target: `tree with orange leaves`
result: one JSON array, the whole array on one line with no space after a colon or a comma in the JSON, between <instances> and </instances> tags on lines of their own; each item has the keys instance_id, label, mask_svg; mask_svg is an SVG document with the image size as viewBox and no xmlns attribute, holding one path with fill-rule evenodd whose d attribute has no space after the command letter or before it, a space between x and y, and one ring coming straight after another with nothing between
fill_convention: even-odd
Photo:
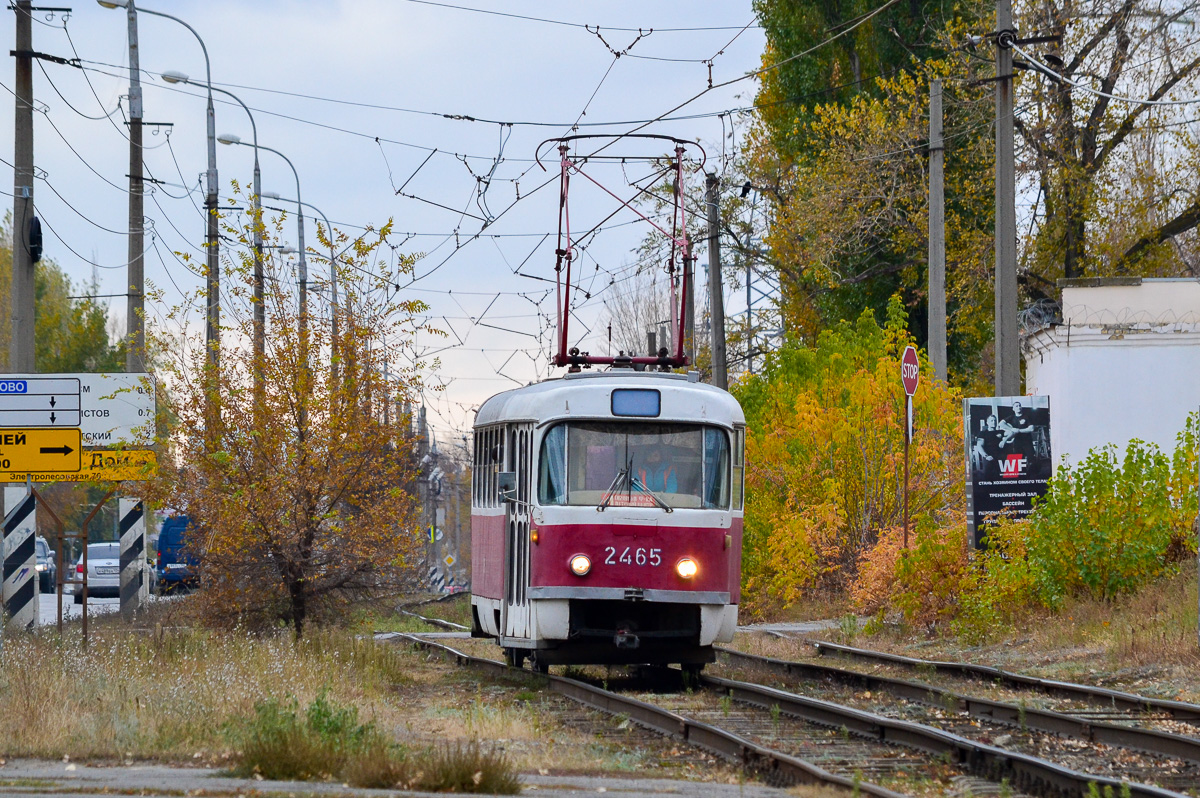
<instances>
[{"instance_id":1,"label":"tree with orange leaves","mask_svg":"<svg viewBox=\"0 0 1200 798\"><path fill-rule=\"evenodd\" d=\"M326 281L311 281L308 321L302 325L293 272L276 247L264 247L266 343L258 356L253 342L253 262L248 230L227 225L227 233L242 240L241 256L224 264L222 290L225 318L217 368L208 364L208 350L191 335L190 312L203 317L203 296L196 294L169 315L159 333L170 412L177 421L171 439L176 469L165 468L150 492L153 500L188 512L198 533L188 541L200 563L202 613L212 623L257 626L290 623L296 635L357 597L400 587L410 581L418 545L417 512L411 487L415 474L408 420L396 409L419 385L415 356L404 369L395 358L409 354L424 303L399 299L392 289L417 259L402 256L393 268L371 255L387 243L391 222L352 241L334 231L319 231L326 252L345 247L334 263L320 263L320 272L337 274L340 291L335 305ZM275 234L284 219L274 219Z\"/></svg>"}]
</instances>

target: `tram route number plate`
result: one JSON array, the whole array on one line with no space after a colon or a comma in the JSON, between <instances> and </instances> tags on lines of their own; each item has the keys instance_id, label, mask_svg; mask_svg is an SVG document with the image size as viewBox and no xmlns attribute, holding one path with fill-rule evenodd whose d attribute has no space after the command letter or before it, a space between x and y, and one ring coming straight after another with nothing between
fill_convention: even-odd
<instances>
[{"instance_id":1,"label":"tram route number plate","mask_svg":"<svg viewBox=\"0 0 1200 798\"><path fill-rule=\"evenodd\" d=\"M605 551L605 556L604 564L609 565L623 564L641 566L659 566L662 562L662 549L658 548L630 547L620 547L606 546Z\"/></svg>"}]
</instances>

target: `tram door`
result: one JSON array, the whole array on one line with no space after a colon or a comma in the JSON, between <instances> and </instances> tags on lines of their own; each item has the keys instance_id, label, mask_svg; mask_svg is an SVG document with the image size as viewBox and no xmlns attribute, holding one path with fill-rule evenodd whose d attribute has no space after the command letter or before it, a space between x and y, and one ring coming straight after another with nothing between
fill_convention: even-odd
<instances>
[{"instance_id":1,"label":"tram door","mask_svg":"<svg viewBox=\"0 0 1200 798\"><path fill-rule=\"evenodd\" d=\"M503 632L505 637L528 638L531 633L528 593L530 576L530 517L533 475L532 470L533 454L532 450L533 424L507 426L506 467L516 475L516 502L506 502L506 521Z\"/></svg>"}]
</instances>

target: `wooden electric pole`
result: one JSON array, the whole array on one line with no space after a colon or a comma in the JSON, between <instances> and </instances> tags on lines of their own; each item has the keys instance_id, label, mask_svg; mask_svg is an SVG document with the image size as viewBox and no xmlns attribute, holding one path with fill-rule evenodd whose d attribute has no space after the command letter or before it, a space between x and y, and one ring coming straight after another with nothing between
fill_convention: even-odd
<instances>
[{"instance_id":1,"label":"wooden electric pole","mask_svg":"<svg viewBox=\"0 0 1200 798\"><path fill-rule=\"evenodd\" d=\"M1017 321L1016 239L1014 131L1014 106L1012 5L1011 0L996 0L996 54L995 201L995 391L998 396L1020 395L1020 372Z\"/></svg>"},{"instance_id":2,"label":"wooden electric pole","mask_svg":"<svg viewBox=\"0 0 1200 798\"><path fill-rule=\"evenodd\" d=\"M13 227L12 232L10 339L8 369L13 372L30 373L35 372L34 339L35 309L34 278L34 257L30 247L31 224L35 214L34 197L33 109L32 73L32 15L31 0L18 0L12 7L15 13L15 93L14 188Z\"/></svg>"},{"instance_id":3,"label":"wooden electric pole","mask_svg":"<svg viewBox=\"0 0 1200 798\"><path fill-rule=\"evenodd\" d=\"M708 236L708 270L710 301L710 315L712 362L712 384L724 390L728 390L725 326L722 275L720 257L719 212L718 194L719 180L715 174L706 174L706 193Z\"/></svg>"},{"instance_id":4,"label":"wooden electric pole","mask_svg":"<svg viewBox=\"0 0 1200 798\"><path fill-rule=\"evenodd\" d=\"M947 349L945 271L944 176L944 153L942 99L942 84L940 79L931 81L930 90L929 172L928 289L928 350L936 379L945 382L947 378Z\"/></svg>"}]
</instances>

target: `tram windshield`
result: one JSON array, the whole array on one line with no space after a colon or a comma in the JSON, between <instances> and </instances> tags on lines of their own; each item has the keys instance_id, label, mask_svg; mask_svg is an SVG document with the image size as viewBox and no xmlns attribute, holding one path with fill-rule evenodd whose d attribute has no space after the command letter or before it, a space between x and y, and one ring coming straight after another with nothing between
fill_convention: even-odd
<instances>
[{"instance_id":1,"label":"tram windshield","mask_svg":"<svg viewBox=\"0 0 1200 798\"><path fill-rule=\"evenodd\" d=\"M539 461L538 497L542 505L589 505L657 507L661 502L672 508L702 508L727 509L730 505L730 453L728 433L720 428L691 424L623 422L565 422L552 427L543 438ZM620 485L615 493L609 489Z\"/></svg>"}]
</instances>

